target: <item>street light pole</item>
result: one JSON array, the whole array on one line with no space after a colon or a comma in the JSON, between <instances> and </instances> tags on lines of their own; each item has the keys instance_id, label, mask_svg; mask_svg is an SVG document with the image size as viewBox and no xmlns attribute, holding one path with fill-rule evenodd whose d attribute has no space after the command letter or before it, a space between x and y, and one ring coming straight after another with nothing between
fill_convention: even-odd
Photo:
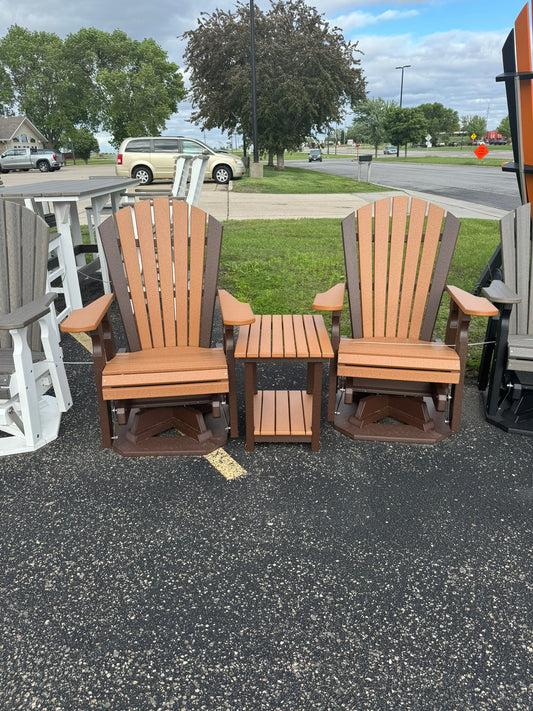
<instances>
[{"instance_id":1,"label":"street light pole","mask_svg":"<svg viewBox=\"0 0 533 711\"><path fill-rule=\"evenodd\" d=\"M412 65L404 65L396 67L396 69L401 69L401 82L400 97L399 108L402 108L403 91L404 73L405 68L408 68ZM399 157L399 144L397 147L397 157Z\"/></svg>"},{"instance_id":2,"label":"street light pole","mask_svg":"<svg viewBox=\"0 0 533 711\"><path fill-rule=\"evenodd\" d=\"M256 164L258 161L257 128L256 88L255 50L255 33L254 10L254 0L250 0L250 47L251 69L252 114L252 130L253 152L253 159Z\"/></svg>"},{"instance_id":3,"label":"street light pole","mask_svg":"<svg viewBox=\"0 0 533 711\"><path fill-rule=\"evenodd\" d=\"M401 70L401 83L400 98L399 107L402 108L403 91L404 73L405 68L408 68L412 65L402 65L404 66L399 66L395 68Z\"/></svg>"}]
</instances>

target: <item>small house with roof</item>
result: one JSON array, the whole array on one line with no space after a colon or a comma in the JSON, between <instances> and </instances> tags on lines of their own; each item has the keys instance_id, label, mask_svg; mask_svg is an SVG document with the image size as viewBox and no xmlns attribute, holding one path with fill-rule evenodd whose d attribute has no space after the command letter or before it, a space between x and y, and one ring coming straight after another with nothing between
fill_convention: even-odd
<instances>
[{"instance_id":1,"label":"small house with roof","mask_svg":"<svg viewBox=\"0 0 533 711\"><path fill-rule=\"evenodd\" d=\"M46 146L46 138L25 116L9 116L7 117L0 117L0 153L10 148L19 147L41 149Z\"/></svg>"}]
</instances>

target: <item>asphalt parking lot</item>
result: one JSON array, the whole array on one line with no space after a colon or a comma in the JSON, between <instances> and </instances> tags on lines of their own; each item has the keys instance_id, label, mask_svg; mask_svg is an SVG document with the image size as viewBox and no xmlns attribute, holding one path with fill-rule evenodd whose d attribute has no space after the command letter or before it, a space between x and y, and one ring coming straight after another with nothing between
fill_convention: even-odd
<instances>
[{"instance_id":1,"label":"asphalt parking lot","mask_svg":"<svg viewBox=\"0 0 533 711\"><path fill-rule=\"evenodd\" d=\"M101 448L90 354L80 342L63 335L63 350L75 406L63 416L59 438L34 454L0 458L1 550L0 709L53 711L181 709L248 711L427 710L444 711L525 710L533 708L533 658L531 569L533 437L506 434L485 422L474 382L467 383L461 431L433 447L347 440L322 419L320 452L312 454L308 444L257 444L254 453L245 452L244 437L227 442L223 464L200 457L127 459ZM301 378L298 370L268 373L272 380ZM85 286L84 301L99 295L99 284ZM243 397L239 390L241 432L244 428Z\"/></svg>"}]
</instances>

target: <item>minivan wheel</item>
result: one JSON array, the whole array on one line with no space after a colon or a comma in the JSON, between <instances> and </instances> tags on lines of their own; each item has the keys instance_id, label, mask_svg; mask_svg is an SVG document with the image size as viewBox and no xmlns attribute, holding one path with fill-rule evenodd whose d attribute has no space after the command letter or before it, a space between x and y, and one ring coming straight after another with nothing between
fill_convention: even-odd
<instances>
[{"instance_id":1,"label":"minivan wheel","mask_svg":"<svg viewBox=\"0 0 533 711\"><path fill-rule=\"evenodd\" d=\"M232 178L232 172L230 168L226 165L217 165L213 172L213 177L215 181L219 184L227 184Z\"/></svg>"},{"instance_id":2,"label":"minivan wheel","mask_svg":"<svg viewBox=\"0 0 533 711\"><path fill-rule=\"evenodd\" d=\"M132 177L138 180L141 185L147 185L152 183L153 179L153 175L150 169L144 166L140 166L135 168L132 172Z\"/></svg>"}]
</instances>

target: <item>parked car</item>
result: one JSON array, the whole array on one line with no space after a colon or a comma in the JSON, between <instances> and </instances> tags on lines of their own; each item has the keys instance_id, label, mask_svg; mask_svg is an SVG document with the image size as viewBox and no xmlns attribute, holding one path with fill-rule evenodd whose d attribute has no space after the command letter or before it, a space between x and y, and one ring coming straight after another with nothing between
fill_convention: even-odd
<instances>
[{"instance_id":1,"label":"parked car","mask_svg":"<svg viewBox=\"0 0 533 711\"><path fill-rule=\"evenodd\" d=\"M390 145L386 145L385 147L384 145L383 153L386 155L395 155L397 154L397 150L396 146Z\"/></svg>"},{"instance_id":2,"label":"parked car","mask_svg":"<svg viewBox=\"0 0 533 711\"><path fill-rule=\"evenodd\" d=\"M310 162L314 161L318 161L322 162L322 153L320 149L311 149L309 152L308 157L308 161Z\"/></svg>"},{"instance_id":3,"label":"parked car","mask_svg":"<svg viewBox=\"0 0 533 711\"><path fill-rule=\"evenodd\" d=\"M116 176L131 177L136 178L142 184L147 185L158 179L170 179L174 177L176 157L180 154L209 154L206 171L205 179L212 179L221 184L227 183L233 179L242 177L245 169L241 159L229 153L216 152L204 143L194 138L159 136L161 137L131 137L124 140L119 148L115 170Z\"/></svg>"},{"instance_id":4,"label":"parked car","mask_svg":"<svg viewBox=\"0 0 533 711\"><path fill-rule=\"evenodd\" d=\"M63 155L52 150L32 150L29 148L17 147L6 150L0 157L0 172L7 173L11 170L20 170L27 171L35 168L43 172L59 170L64 163Z\"/></svg>"}]
</instances>

